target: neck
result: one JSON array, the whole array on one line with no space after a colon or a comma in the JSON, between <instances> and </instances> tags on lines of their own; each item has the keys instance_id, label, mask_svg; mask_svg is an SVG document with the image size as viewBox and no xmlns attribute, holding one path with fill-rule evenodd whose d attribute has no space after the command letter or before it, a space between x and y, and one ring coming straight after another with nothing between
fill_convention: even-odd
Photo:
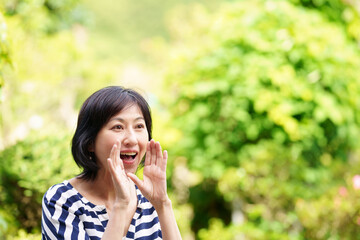
<instances>
[{"instance_id":1,"label":"neck","mask_svg":"<svg viewBox=\"0 0 360 240\"><path fill-rule=\"evenodd\" d=\"M96 179L91 182L91 186L97 194L98 195L107 200L109 200L109 196L110 197L114 195L114 191L113 182L110 173L107 171L103 171L102 169L98 171L98 173Z\"/></svg>"},{"instance_id":2,"label":"neck","mask_svg":"<svg viewBox=\"0 0 360 240\"><path fill-rule=\"evenodd\" d=\"M70 181L74 188L88 200L96 205L103 205L108 206L112 202L113 202L115 198L115 194L112 179L110 174L107 170L100 169L95 179L86 181L78 178L75 178Z\"/></svg>"}]
</instances>

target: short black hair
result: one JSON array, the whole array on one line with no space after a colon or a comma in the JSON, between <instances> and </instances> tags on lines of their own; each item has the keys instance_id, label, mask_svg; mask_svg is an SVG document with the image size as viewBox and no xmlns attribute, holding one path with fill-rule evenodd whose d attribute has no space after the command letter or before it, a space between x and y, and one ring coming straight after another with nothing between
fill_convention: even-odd
<instances>
[{"instance_id":1,"label":"short black hair","mask_svg":"<svg viewBox=\"0 0 360 240\"><path fill-rule=\"evenodd\" d=\"M96 178L99 168L95 154L88 149L94 144L98 133L103 126L115 115L128 106L132 104L138 105L143 115L148 133L149 140L151 139L152 127L152 121L150 107L144 98L137 92L131 89L127 89L119 86L110 86L98 90L85 100L80 110L78 118L77 125L72 141L71 149L74 160L79 167L83 169L79 176L81 179L88 180L93 180Z\"/></svg>"}]
</instances>

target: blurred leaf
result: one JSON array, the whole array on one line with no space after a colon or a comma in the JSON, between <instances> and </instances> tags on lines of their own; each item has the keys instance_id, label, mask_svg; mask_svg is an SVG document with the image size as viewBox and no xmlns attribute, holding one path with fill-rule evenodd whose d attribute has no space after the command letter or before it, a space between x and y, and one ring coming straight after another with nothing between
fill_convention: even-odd
<instances>
[{"instance_id":1,"label":"blurred leaf","mask_svg":"<svg viewBox=\"0 0 360 240\"><path fill-rule=\"evenodd\" d=\"M313 202L344 182L344 177L349 174L348 163L352 166L351 173L359 172L359 144L353 133L360 133L359 97L360 83L357 72L360 67L360 51L357 42L347 30L348 22L336 18L351 10L353 6L337 1L259 1L242 1L226 4L212 15L196 10L188 16L200 14L206 25L194 25L190 34L178 32L174 37L183 45L173 45L175 58L171 63L167 77L171 95L165 96L174 102L167 102L174 116L173 121L183 134L174 148L178 156L186 158L189 171L201 172L205 180L193 188L189 200L194 206L193 230L200 229L198 237L203 239L215 237L218 232L231 233L232 223L227 222L230 215L215 223L207 224L208 219L217 218L224 211L217 204L212 213L208 210L213 202L202 200L203 208L198 208L200 195L210 182L217 186L211 199L224 199L224 206L231 208L231 214L238 210L234 209L233 204L238 198L243 203L240 210L245 220L239 229L248 239L309 239L326 239L331 236L347 238L358 232L356 225L346 225L346 229L330 225L314 216L314 223L325 233L320 237L297 210L298 199ZM314 207L330 214L333 206L320 203ZM351 18L360 19L358 13L352 12Z\"/></svg>"}]
</instances>

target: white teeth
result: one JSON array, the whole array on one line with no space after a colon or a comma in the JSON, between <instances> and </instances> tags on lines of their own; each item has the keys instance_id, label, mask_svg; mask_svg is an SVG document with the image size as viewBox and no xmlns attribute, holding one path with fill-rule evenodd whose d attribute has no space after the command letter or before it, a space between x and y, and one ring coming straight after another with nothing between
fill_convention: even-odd
<instances>
[{"instance_id":1,"label":"white teeth","mask_svg":"<svg viewBox=\"0 0 360 240\"><path fill-rule=\"evenodd\" d=\"M130 153L132 152L128 152L126 153L121 153L121 155L133 156L137 154L134 152Z\"/></svg>"}]
</instances>

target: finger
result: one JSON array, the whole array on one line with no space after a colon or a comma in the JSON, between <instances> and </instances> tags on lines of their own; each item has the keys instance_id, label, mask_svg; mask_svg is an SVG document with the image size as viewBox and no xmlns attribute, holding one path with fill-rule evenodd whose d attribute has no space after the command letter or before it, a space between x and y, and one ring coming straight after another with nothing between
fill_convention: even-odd
<instances>
[{"instance_id":1,"label":"finger","mask_svg":"<svg viewBox=\"0 0 360 240\"><path fill-rule=\"evenodd\" d=\"M119 156L119 165L123 171L125 171L123 162L120 158Z\"/></svg>"},{"instance_id":2,"label":"finger","mask_svg":"<svg viewBox=\"0 0 360 240\"><path fill-rule=\"evenodd\" d=\"M116 175L115 166L114 168L113 162L111 158L108 158L107 161L109 169L110 175L111 173L111 175L113 179Z\"/></svg>"},{"instance_id":3,"label":"finger","mask_svg":"<svg viewBox=\"0 0 360 240\"><path fill-rule=\"evenodd\" d=\"M156 152L155 145L155 141L152 139L150 142L150 147L151 161L151 165L155 165L156 163Z\"/></svg>"},{"instance_id":4,"label":"finger","mask_svg":"<svg viewBox=\"0 0 360 240\"><path fill-rule=\"evenodd\" d=\"M144 182L138 178L135 174L131 173L127 173L127 175L133 182L133 183L137 185L140 190L140 191L144 190Z\"/></svg>"},{"instance_id":5,"label":"finger","mask_svg":"<svg viewBox=\"0 0 360 240\"><path fill-rule=\"evenodd\" d=\"M114 190L118 192L118 193L123 195L124 193L124 179L122 178L126 177L124 172L124 175L125 176L122 176L115 171L118 170L119 170L114 164L113 160L110 158L108 158L107 161L109 166L111 178L114 185ZM123 172L125 171L121 171Z\"/></svg>"},{"instance_id":6,"label":"finger","mask_svg":"<svg viewBox=\"0 0 360 240\"><path fill-rule=\"evenodd\" d=\"M109 158L113 159L114 152L116 145L114 144L111 149L110 153Z\"/></svg>"},{"instance_id":7,"label":"finger","mask_svg":"<svg viewBox=\"0 0 360 240\"><path fill-rule=\"evenodd\" d=\"M149 165L151 164L151 160L150 147L150 140L147 144L146 149L145 162L145 166Z\"/></svg>"},{"instance_id":8,"label":"finger","mask_svg":"<svg viewBox=\"0 0 360 240\"><path fill-rule=\"evenodd\" d=\"M155 164L158 166L160 166L162 162L162 151L161 146L159 142L156 142L155 144L156 156L156 160Z\"/></svg>"},{"instance_id":9,"label":"finger","mask_svg":"<svg viewBox=\"0 0 360 240\"><path fill-rule=\"evenodd\" d=\"M115 166L118 166L119 164L119 158L118 160L119 156L119 152L120 153L118 145L119 144L118 140L116 140L115 145L115 149L113 157L114 157Z\"/></svg>"},{"instance_id":10,"label":"finger","mask_svg":"<svg viewBox=\"0 0 360 240\"><path fill-rule=\"evenodd\" d=\"M161 165L160 166L161 169L165 171L166 171L167 161L168 157L168 153L167 150L164 150L163 155L163 160Z\"/></svg>"},{"instance_id":11,"label":"finger","mask_svg":"<svg viewBox=\"0 0 360 240\"><path fill-rule=\"evenodd\" d=\"M116 143L117 144L116 153L116 157L115 155L116 159L117 165L121 167L122 170L124 170L124 167L122 159L121 160L120 155L121 143L119 139L118 139Z\"/></svg>"},{"instance_id":12,"label":"finger","mask_svg":"<svg viewBox=\"0 0 360 240\"><path fill-rule=\"evenodd\" d=\"M115 181L120 182L121 176L121 171L123 172L122 170L118 169L116 165L115 165L113 160L109 158L107 158L111 176L115 184Z\"/></svg>"},{"instance_id":13,"label":"finger","mask_svg":"<svg viewBox=\"0 0 360 240\"><path fill-rule=\"evenodd\" d=\"M167 160L168 158L168 154L167 150L164 150L163 154L163 158Z\"/></svg>"},{"instance_id":14,"label":"finger","mask_svg":"<svg viewBox=\"0 0 360 240\"><path fill-rule=\"evenodd\" d=\"M115 154L116 144L114 144L111 150L109 157L114 164L115 159L114 161L114 158Z\"/></svg>"},{"instance_id":15,"label":"finger","mask_svg":"<svg viewBox=\"0 0 360 240\"><path fill-rule=\"evenodd\" d=\"M113 146L111 153L111 157L114 168L116 171L117 166L119 166L119 160L117 158L118 149L117 142L115 142L115 144Z\"/></svg>"}]
</instances>

